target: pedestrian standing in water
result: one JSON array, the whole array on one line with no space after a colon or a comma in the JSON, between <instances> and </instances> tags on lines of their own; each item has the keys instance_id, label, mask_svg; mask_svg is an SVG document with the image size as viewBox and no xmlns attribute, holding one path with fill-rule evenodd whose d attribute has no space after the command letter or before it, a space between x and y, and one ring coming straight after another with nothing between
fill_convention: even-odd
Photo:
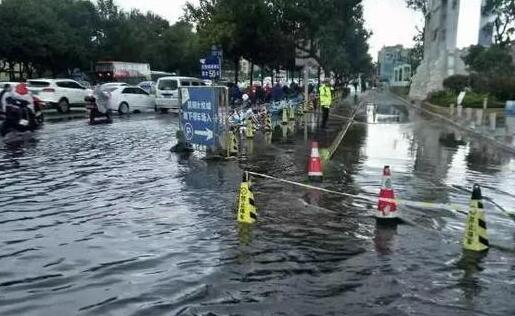
<instances>
[{"instance_id":1,"label":"pedestrian standing in water","mask_svg":"<svg viewBox=\"0 0 515 316\"><path fill-rule=\"evenodd\" d=\"M323 84L321 86L319 90L320 98L320 105L322 109L323 113L322 120L322 128L325 129L327 128L327 123L329 116L330 109L332 105L332 90L330 84L330 80L325 80Z\"/></svg>"}]
</instances>

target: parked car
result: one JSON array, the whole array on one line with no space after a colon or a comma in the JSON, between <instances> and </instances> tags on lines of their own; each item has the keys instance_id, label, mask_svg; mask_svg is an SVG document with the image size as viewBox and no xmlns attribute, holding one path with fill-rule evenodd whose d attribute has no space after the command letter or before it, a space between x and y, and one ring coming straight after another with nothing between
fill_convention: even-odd
<instances>
[{"instance_id":1,"label":"parked car","mask_svg":"<svg viewBox=\"0 0 515 316\"><path fill-rule=\"evenodd\" d=\"M0 89L4 89L2 88L6 85L10 86L14 86L18 84L18 82L0 82Z\"/></svg>"},{"instance_id":2,"label":"parked car","mask_svg":"<svg viewBox=\"0 0 515 316\"><path fill-rule=\"evenodd\" d=\"M70 107L74 106L85 107L85 97L91 95L92 90L84 87L74 80L66 79L36 79L27 81L28 87L31 93L47 105L47 107L51 107L56 108L59 113L66 113L70 111Z\"/></svg>"},{"instance_id":3,"label":"parked car","mask_svg":"<svg viewBox=\"0 0 515 316\"><path fill-rule=\"evenodd\" d=\"M127 114L131 112L137 111L141 111L150 109L154 109L155 105L154 97L141 88L137 86L118 86L108 90L111 94L109 102L109 108L114 111L117 111L121 114Z\"/></svg>"},{"instance_id":4,"label":"parked car","mask_svg":"<svg viewBox=\"0 0 515 316\"><path fill-rule=\"evenodd\" d=\"M155 109L156 111L160 110L163 114L164 113L171 109L172 110L180 110L179 100L178 102L179 94L179 89L183 87L196 86L207 86L201 79L190 77L185 77L171 76L169 77L165 77L158 79L157 84L156 90Z\"/></svg>"},{"instance_id":5,"label":"parked car","mask_svg":"<svg viewBox=\"0 0 515 316\"><path fill-rule=\"evenodd\" d=\"M144 82L140 82L137 86L141 88L147 92L147 93L151 94L155 94L156 82L152 81L142 81Z\"/></svg>"},{"instance_id":6,"label":"parked car","mask_svg":"<svg viewBox=\"0 0 515 316\"><path fill-rule=\"evenodd\" d=\"M92 89L92 86L90 82L86 81L78 81L79 83L80 84L87 89Z\"/></svg>"},{"instance_id":7,"label":"parked car","mask_svg":"<svg viewBox=\"0 0 515 316\"><path fill-rule=\"evenodd\" d=\"M110 82L108 83L104 83L100 85L101 90L109 91L113 91L116 88L123 86L128 86L128 84L123 82Z\"/></svg>"}]
</instances>

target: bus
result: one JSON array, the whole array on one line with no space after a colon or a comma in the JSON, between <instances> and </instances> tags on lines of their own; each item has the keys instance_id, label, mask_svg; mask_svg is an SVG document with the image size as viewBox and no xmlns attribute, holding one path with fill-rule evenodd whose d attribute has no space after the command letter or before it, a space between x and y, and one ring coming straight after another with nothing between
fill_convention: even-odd
<instances>
[{"instance_id":1,"label":"bus","mask_svg":"<svg viewBox=\"0 0 515 316\"><path fill-rule=\"evenodd\" d=\"M99 83L114 82L124 82L133 85L139 84L139 82L152 80L150 65L145 63L118 62L116 61L101 61L96 63L95 68L95 73L96 79Z\"/></svg>"}]
</instances>

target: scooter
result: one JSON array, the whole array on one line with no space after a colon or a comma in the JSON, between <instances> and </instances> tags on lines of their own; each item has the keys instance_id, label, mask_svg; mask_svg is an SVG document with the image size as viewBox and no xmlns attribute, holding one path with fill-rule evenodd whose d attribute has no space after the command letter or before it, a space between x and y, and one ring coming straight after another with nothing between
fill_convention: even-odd
<instances>
[{"instance_id":1,"label":"scooter","mask_svg":"<svg viewBox=\"0 0 515 316\"><path fill-rule=\"evenodd\" d=\"M33 138L33 132L40 127L41 127L44 121L44 116L41 109L44 107L44 103L34 97L34 111L29 107L27 102L19 101L14 104L9 104L6 108L6 112L2 114L3 123L1 124L0 133L5 143L12 143L29 140Z\"/></svg>"},{"instance_id":2,"label":"scooter","mask_svg":"<svg viewBox=\"0 0 515 316\"><path fill-rule=\"evenodd\" d=\"M91 95L85 98L86 104L86 109L88 113L89 121L90 124L108 123L112 123L113 122L112 117L112 112L109 108L105 113L100 112L97 105L95 96ZM101 121L96 119L101 118Z\"/></svg>"}]
</instances>

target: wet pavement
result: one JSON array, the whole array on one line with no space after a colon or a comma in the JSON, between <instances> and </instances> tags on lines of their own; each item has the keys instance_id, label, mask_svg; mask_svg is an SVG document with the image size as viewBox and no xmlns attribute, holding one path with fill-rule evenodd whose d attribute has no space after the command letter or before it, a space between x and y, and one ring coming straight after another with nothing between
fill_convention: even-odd
<instances>
[{"instance_id":1,"label":"wet pavement","mask_svg":"<svg viewBox=\"0 0 515 316\"><path fill-rule=\"evenodd\" d=\"M271 145L258 135L245 161L207 161L196 155L187 160L169 153L178 124L174 115L143 114L117 119L113 125L89 126L80 121L48 124L37 135L39 142L16 148L0 147L0 303L0 315L456 315L513 315L515 311L515 223L490 202L485 201L490 241L494 246L483 259L463 254L461 245L465 216L447 211L401 207L402 216L409 224L387 227L377 226L373 217L375 206L360 199L346 198L255 178L255 197L259 213L258 224L253 227L239 227L235 220L234 206L242 168L304 183L307 147L302 129L284 138L281 130L275 131ZM381 171L384 165L391 165L396 194L403 199L468 206L472 183L482 184L484 195L506 210L514 212L515 161L512 156L487 143L470 139L461 132L403 106L390 95L371 93L364 97L365 106L325 171L324 188L375 198L381 185ZM308 139L317 139L327 148L345 121L334 117L328 131L310 131ZM335 111L341 117L349 113L352 106L348 104Z\"/></svg>"}]
</instances>

